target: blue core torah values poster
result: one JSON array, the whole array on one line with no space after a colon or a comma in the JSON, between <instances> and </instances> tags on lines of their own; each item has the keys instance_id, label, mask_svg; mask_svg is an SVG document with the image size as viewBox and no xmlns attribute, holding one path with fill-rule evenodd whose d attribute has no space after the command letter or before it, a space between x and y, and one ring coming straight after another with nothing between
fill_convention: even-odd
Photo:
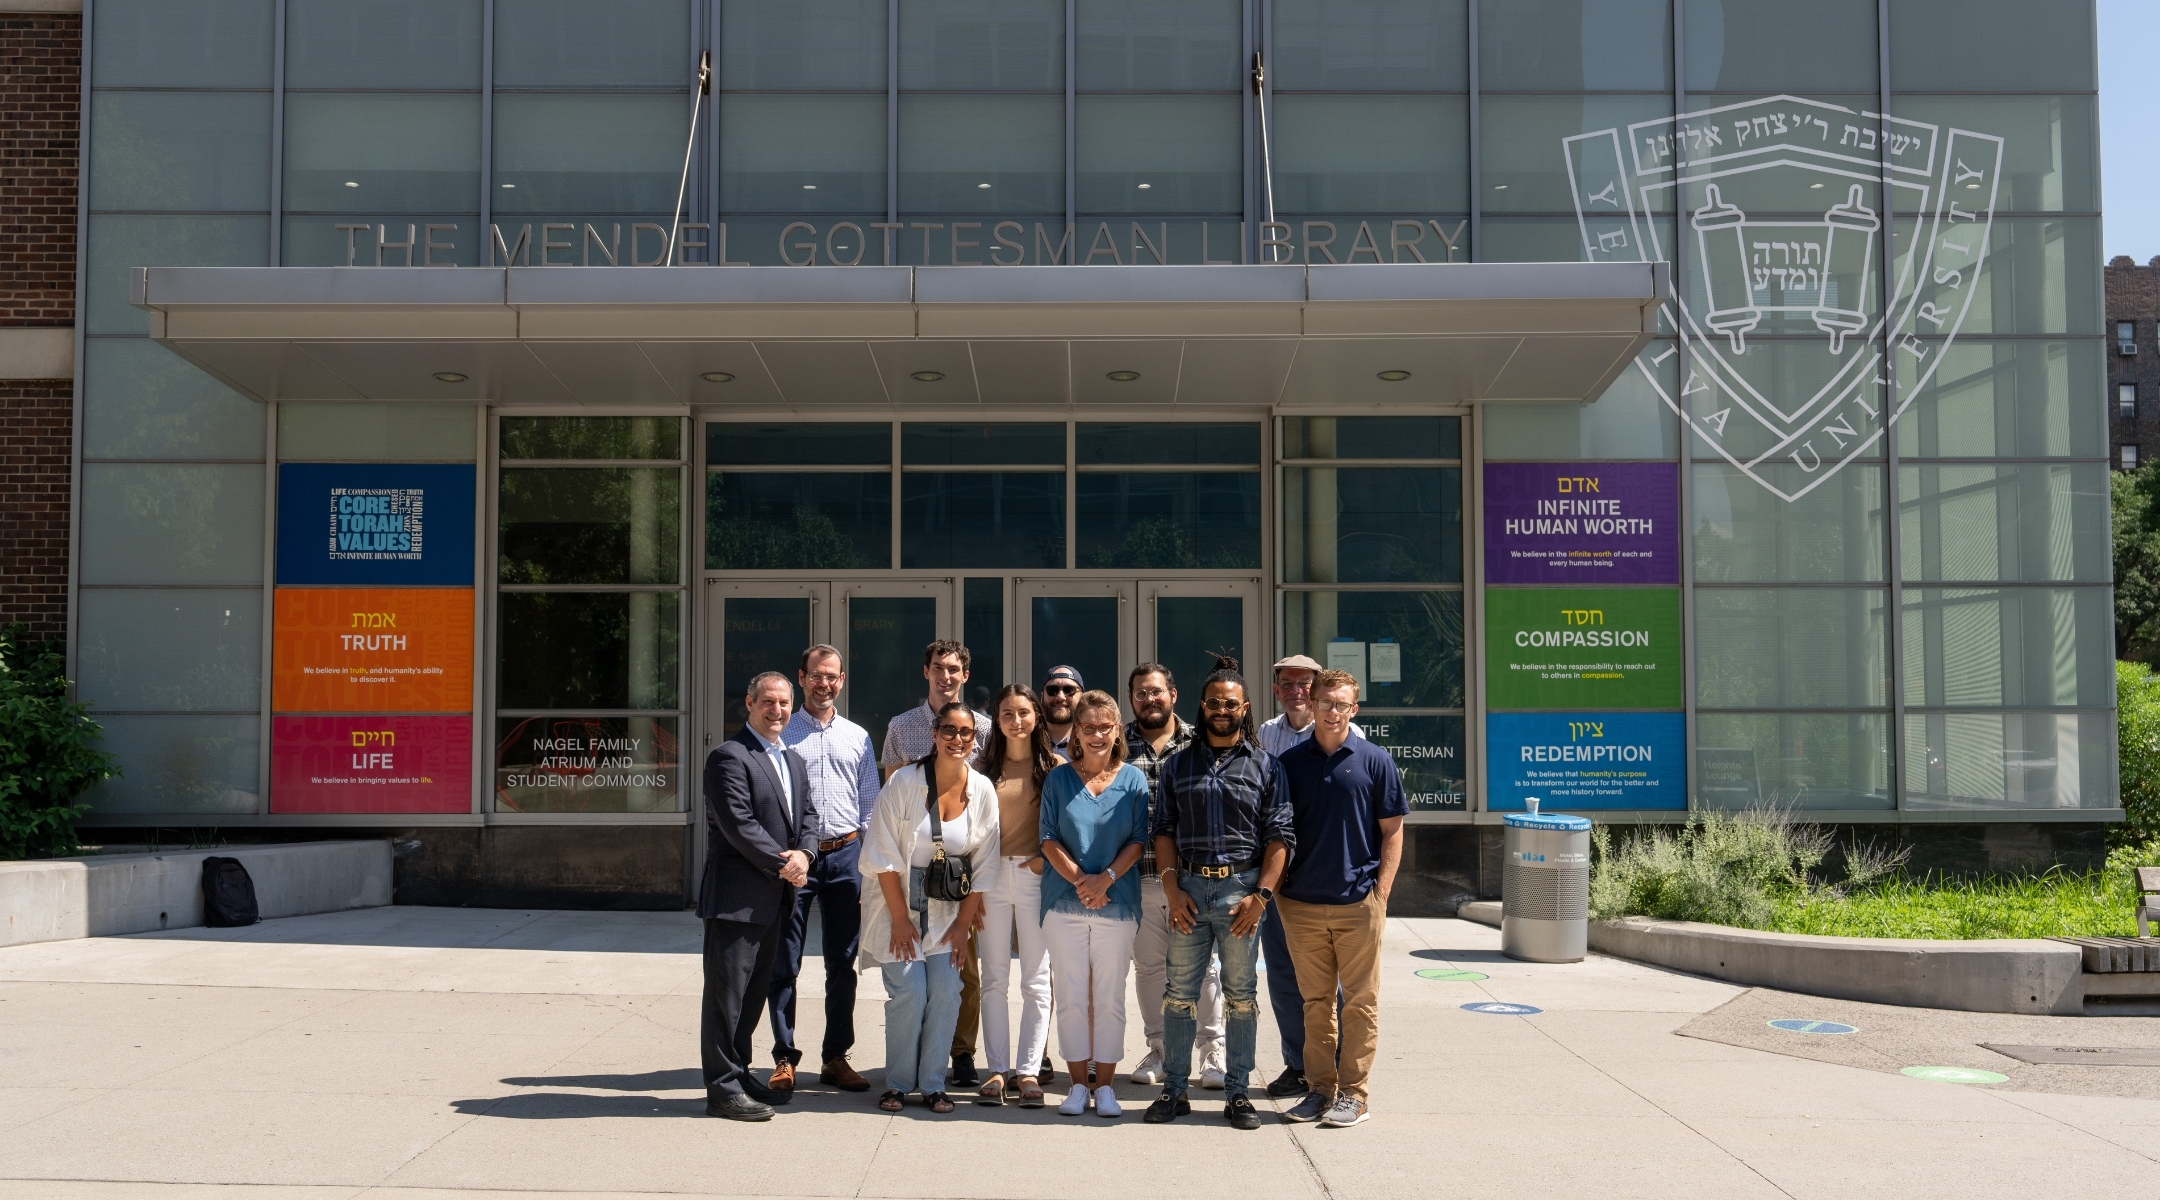
<instances>
[{"instance_id":1,"label":"blue core torah values poster","mask_svg":"<svg viewBox=\"0 0 2160 1200\"><path fill-rule=\"evenodd\" d=\"M469 464L364 464L285 463L278 468L277 584L282 585L402 586L473 586L474 575L475 467Z\"/></svg>"},{"instance_id":2,"label":"blue core torah values poster","mask_svg":"<svg viewBox=\"0 0 2160 1200\"><path fill-rule=\"evenodd\" d=\"M1686 809L1685 726L1683 713L1559 712L1555 713L1497 713L1486 716L1489 811L1526 811L1525 797L1538 796L1545 811Z\"/></svg>"}]
</instances>

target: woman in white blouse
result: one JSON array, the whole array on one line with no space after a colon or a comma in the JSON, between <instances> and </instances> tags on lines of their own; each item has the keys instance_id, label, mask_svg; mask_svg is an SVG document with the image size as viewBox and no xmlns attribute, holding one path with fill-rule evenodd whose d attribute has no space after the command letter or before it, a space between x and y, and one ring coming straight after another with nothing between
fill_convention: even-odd
<instances>
[{"instance_id":1,"label":"woman in white blouse","mask_svg":"<svg viewBox=\"0 0 2160 1200\"><path fill-rule=\"evenodd\" d=\"M908 1092L919 1089L932 1112L951 1113L955 1106L944 1091L961 998L961 980L952 952L963 949L982 908L984 893L994 888L1003 868L995 786L968 764L976 749L974 712L964 703L954 702L937 711L932 753L892 774L879 795L859 863L865 881L858 966L881 968L886 991L886 1088L877 1102L883 1111L899 1112ZM923 876L940 843L947 859L965 859L973 876L970 894L956 902L927 898ZM934 840L931 819L933 802L940 826Z\"/></svg>"}]
</instances>

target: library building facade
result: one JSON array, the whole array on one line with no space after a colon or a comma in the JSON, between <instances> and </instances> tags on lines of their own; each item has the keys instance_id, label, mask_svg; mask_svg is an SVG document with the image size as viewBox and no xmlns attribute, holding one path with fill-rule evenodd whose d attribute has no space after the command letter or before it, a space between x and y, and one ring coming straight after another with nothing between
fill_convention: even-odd
<instances>
[{"instance_id":1,"label":"library building facade","mask_svg":"<svg viewBox=\"0 0 2160 1200\"><path fill-rule=\"evenodd\" d=\"M695 878L704 756L741 726L746 680L828 642L847 658L842 711L872 731L923 699L926 642L965 641L975 701L1064 664L1119 696L1136 662L1168 664L1189 721L1213 654L1240 658L1266 716L1268 663L1296 653L1358 676L1365 734L1395 755L1412 801L1403 912L1498 892L1499 819L1527 803L1628 823L1766 806L1912 843L1918 864L2011 867L2091 854L2120 812L2116 776L2094 10L2086 0L88 0L83 15L68 667L124 771L89 794L91 826L265 836L394 836L404 902L679 907Z\"/></svg>"}]
</instances>

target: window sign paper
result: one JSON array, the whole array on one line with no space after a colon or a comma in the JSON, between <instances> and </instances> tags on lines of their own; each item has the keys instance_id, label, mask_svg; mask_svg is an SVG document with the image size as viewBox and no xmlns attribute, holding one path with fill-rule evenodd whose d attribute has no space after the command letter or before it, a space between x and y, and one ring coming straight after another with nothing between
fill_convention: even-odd
<instances>
[{"instance_id":1,"label":"window sign paper","mask_svg":"<svg viewBox=\"0 0 2160 1200\"><path fill-rule=\"evenodd\" d=\"M1572 712L1556 713L1494 713L1486 716L1488 811L1526 811L1525 797L1539 797L1542 811L1686 809L1684 714L1678 713Z\"/></svg>"},{"instance_id":2,"label":"window sign paper","mask_svg":"<svg viewBox=\"0 0 2160 1200\"><path fill-rule=\"evenodd\" d=\"M1678 584L1678 465L1674 463L1573 463L1487 463L1484 468L1485 555L1487 584Z\"/></svg>"},{"instance_id":3,"label":"window sign paper","mask_svg":"<svg viewBox=\"0 0 2160 1200\"><path fill-rule=\"evenodd\" d=\"M1367 668L1366 642L1337 639L1328 643L1326 662L1328 669L1347 671L1357 679L1361 696L1369 687Z\"/></svg>"},{"instance_id":4,"label":"window sign paper","mask_svg":"<svg viewBox=\"0 0 2160 1200\"><path fill-rule=\"evenodd\" d=\"M411 586L472 586L474 578L475 467L467 464L285 463L278 468L277 584L284 585Z\"/></svg>"},{"instance_id":5,"label":"window sign paper","mask_svg":"<svg viewBox=\"0 0 2160 1200\"><path fill-rule=\"evenodd\" d=\"M1390 641L1381 641L1370 644L1368 648L1368 667L1372 683L1376 684L1399 683L1402 679L1400 645Z\"/></svg>"},{"instance_id":6,"label":"window sign paper","mask_svg":"<svg viewBox=\"0 0 2160 1200\"><path fill-rule=\"evenodd\" d=\"M1620 589L1491 589L1485 593L1488 706L1493 709L1676 708L1683 706L1679 592L1670 588Z\"/></svg>"}]
</instances>

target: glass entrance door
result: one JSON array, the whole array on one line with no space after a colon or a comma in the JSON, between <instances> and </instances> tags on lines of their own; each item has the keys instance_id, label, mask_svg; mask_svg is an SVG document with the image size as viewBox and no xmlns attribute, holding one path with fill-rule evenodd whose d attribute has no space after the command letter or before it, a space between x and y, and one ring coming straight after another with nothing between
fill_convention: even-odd
<instances>
[{"instance_id":1,"label":"glass entrance door","mask_svg":"<svg viewBox=\"0 0 2160 1200\"><path fill-rule=\"evenodd\" d=\"M832 585L825 582L741 582L709 580L711 596L708 617L712 636L707 637L707 697L703 743L706 751L719 741L735 735L742 727L746 711L744 700L749 680L765 670L779 671L794 682L804 647L831 640L829 625ZM702 753L696 767L702 772Z\"/></svg>"},{"instance_id":2,"label":"glass entrance door","mask_svg":"<svg viewBox=\"0 0 2160 1200\"><path fill-rule=\"evenodd\" d=\"M922 670L924 649L931 641L954 637L954 586L950 579L841 585L843 615L835 644L843 653L848 679L841 697L841 711L868 731L873 747L882 748L886 726L892 717L922 702L926 691Z\"/></svg>"},{"instance_id":3,"label":"glass entrance door","mask_svg":"<svg viewBox=\"0 0 2160 1200\"><path fill-rule=\"evenodd\" d=\"M1087 687L1122 697L1123 672L1135 661L1136 638L1130 610L1136 587L1132 581L1054 580L1014 580L1015 644L1019 669L1013 680L1039 689L1046 673L1055 666L1070 665L1080 673Z\"/></svg>"},{"instance_id":4,"label":"glass entrance door","mask_svg":"<svg viewBox=\"0 0 2160 1200\"><path fill-rule=\"evenodd\" d=\"M1245 660L1258 646L1260 587L1255 579L1211 579L1077 580L1016 580L1014 588L1016 643L1027 683L1038 687L1049 668L1062 664L1078 668L1089 687L1105 690L1125 704L1126 675L1137 662L1153 660L1169 666L1180 686L1179 714L1193 722L1199 699L1197 684L1211 669L1215 652L1238 658L1251 679L1255 665Z\"/></svg>"},{"instance_id":5,"label":"glass entrance door","mask_svg":"<svg viewBox=\"0 0 2160 1200\"><path fill-rule=\"evenodd\" d=\"M1260 587L1256 580L1141 580L1137 589L1145 601L1138 606L1138 643L1146 657L1169 667L1178 686L1177 715L1197 725L1202 681L1213 668L1216 654L1234 657L1256 695L1249 697L1265 713L1267 665L1251 659L1261 651L1258 633Z\"/></svg>"}]
</instances>

